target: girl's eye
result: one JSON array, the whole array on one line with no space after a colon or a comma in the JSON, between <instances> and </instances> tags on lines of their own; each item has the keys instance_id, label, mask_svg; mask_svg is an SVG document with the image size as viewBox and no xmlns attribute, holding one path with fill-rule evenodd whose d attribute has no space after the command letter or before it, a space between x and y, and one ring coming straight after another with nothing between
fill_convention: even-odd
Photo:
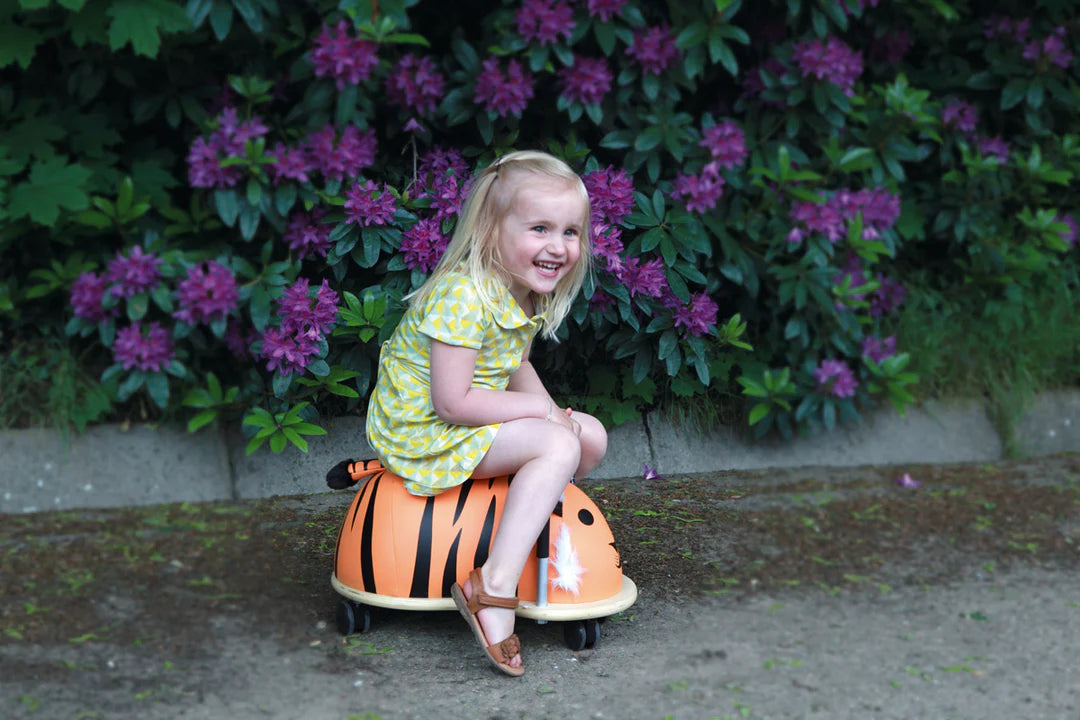
<instances>
[{"instance_id":1,"label":"girl's eye","mask_svg":"<svg viewBox=\"0 0 1080 720\"><path fill-rule=\"evenodd\" d=\"M542 225L538 225L533 227L533 231L536 232L544 232L546 229L546 227Z\"/></svg>"}]
</instances>

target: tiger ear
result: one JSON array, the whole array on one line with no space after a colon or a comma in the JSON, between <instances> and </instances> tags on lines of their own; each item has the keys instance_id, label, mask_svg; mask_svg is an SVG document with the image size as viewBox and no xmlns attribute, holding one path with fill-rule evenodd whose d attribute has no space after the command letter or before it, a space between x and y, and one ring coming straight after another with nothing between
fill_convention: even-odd
<instances>
[{"instance_id":1,"label":"tiger ear","mask_svg":"<svg viewBox=\"0 0 1080 720\"><path fill-rule=\"evenodd\" d=\"M333 467L326 475L326 484L333 489L344 489L350 487L358 482L358 478L354 478L350 471L350 467L354 461L349 459L340 462Z\"/></svg>"}]
</instances>

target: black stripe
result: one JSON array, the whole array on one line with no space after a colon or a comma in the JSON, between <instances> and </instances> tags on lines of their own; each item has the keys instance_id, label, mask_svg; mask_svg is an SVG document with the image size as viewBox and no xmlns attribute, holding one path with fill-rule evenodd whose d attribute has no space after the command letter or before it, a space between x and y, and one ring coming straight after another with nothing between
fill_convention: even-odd
<instances>
[{"instance_id":1,"label":"black stripe","mask_svg":"<svg viewBox=\"0 0 1080 720\"><path fill-rule=\"evenodd\" d=\"M482 567L488 557L490 546L492 540L496 506L496 498L492 497L482 529L481 535L478 542L475 553L473 567Z\"/></svg>"},{"instance_id":2,"label":"black stripe","mask_svg":"<svg viewBox=\"0 0 1080 720\"><path fill-rule=\"evenodd\" d=\"M561 518L563 515L563 502L560 500L555 506L553 512L554 515Z\"/></svg>"},{"instance_id":3,"label":"black stripe","mask_svg":"<svg viewBox=\"0 0 1080 720\"><path fill-rule=\"evenodd\" d=\"M469 494L473 484L473 480L467 480L461 487L454 514L453 523L456 525L460 516L464 509Z\"/></svg>"},{"instance_id":4,"label":"black stripe","mask_svg":"<svg viewBox=\"0 0 1080 720\"><path fill-rule=\"evenodd\" d=\"M372 484L371 499L364 520L361 541L362 546L361 565L363 585L362 591L373 593L377 592L373 568L372 539L375 510L377 503L377 493L383 472L372 477Z\"/></svg>"},{"instance_id":5,"label":"black stripe","mask_svg":"<svg viewBox=\"0 0 1080 720\"><path fill-rule=\"evenodd\" d=\"M433 516L435 497L430 495L425 502L425 507L418 534L413 577L410 593L410 597L419 598L428 598L431 554L433 540L432 536Z\"/></svg>"},{"instance_id":6,"label":"black stripe","mask_svg":"<svg viewBox=\"0 0 1080 720\"><path fill-rule=\"evenodd\" d=\"M444 567L442 583L442 592L441 597L450 597L450 589L456 580L457 553L462 531L459 529L450 549Z\"/></svg>"},{"instance_id":7,"label":"black stripe","mask_svg":"<svg viewBox=\"0 0 1080 720\"><path fill-rule=\"evenodd\" d=\"M342 526L339 532L335 549L334 568L335 575L340 575L339 571L340 551L341 542L345 529L345 521L350 519L346 517L343 521ZM363 501L363 494L367 492L368 485L366 482L358 491L359 497L356 501L349 527L350 533L355 523L356 516Z\"/></svg>"},{"instance_id":8,"label":"black stripe","mask_svg":"<svg viewBox=\"0 0 1080 720\"><path fill-rule=\"evenodd\" d=\"M547 559L549 556L550 532L550 518L545 523L545 524L538 538L536 548L536 556L540 559Z\"/></svg>"}]
</instances>

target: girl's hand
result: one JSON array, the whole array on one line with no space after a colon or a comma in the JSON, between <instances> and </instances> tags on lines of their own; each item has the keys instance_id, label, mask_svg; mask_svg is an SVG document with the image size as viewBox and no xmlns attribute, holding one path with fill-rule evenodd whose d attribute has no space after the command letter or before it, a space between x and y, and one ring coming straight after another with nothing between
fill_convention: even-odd
<instances>
[{"instance_id":1,"label":"girl's hand","mask_svg":"<svg viewBox=\"0 0 1080 720\"><path fill-rule=\"evenodd\" d=\"M576 436L580 436L581 430L580 424L572 418L572 408L559 409L556 405L555 408L559 412L553 412L550 419L554 422L570 429Z\"/></svg>"}]
</instances>

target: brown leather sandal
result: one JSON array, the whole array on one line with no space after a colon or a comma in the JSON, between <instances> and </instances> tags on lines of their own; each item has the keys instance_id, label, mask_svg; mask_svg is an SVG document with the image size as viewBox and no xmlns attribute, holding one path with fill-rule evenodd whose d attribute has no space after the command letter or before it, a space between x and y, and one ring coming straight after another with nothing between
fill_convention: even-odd
<instances>
[{"instance_id":1,"label":"brown leather sandal","mask_svg":"<svg viewBox=\"0 0 1080 720\"><path fill-rule=\"evenodd\" d=\"M466 600L463 587L455 582L451 588L451 594L459 611L472 629L475 636L485 650L489 661L495 668L510 676L519 677L524 674L524 667L513 667L508 664L511 659L520 652L520 641L517 635L513 634L498 643L489 645L476 613L486 607L516 609L519 601L517 597L495 597L485 593L480 567L470 571L469 579L473 588L472 598Z\"/></svg>"}]
</instances>

